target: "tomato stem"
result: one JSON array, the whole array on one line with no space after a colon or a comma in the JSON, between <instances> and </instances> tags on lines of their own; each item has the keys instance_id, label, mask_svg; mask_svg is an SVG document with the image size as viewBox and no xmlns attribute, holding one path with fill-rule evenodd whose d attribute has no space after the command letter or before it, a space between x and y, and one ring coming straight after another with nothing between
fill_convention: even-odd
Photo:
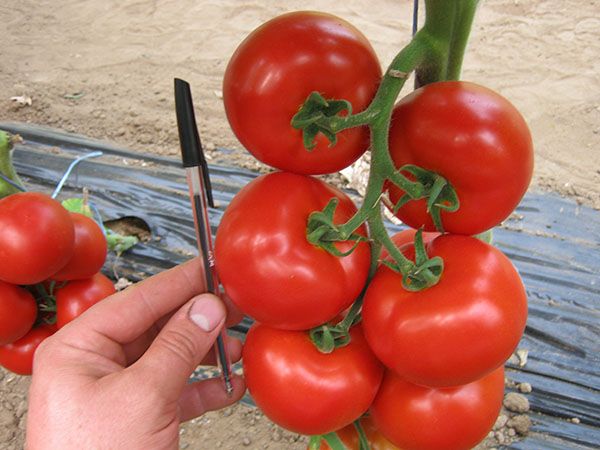
<instances>
[{"instance_id":1,"label":"tomato stem","mask_svg":"<svg viewBox=\"0 0 600 450\"><path fill-rule=\"evenodd\" d=\"M458 80L460 77L464 55L475 13L480 0L460 0L440 2L439 0L425 0L426 14L424 26L420 31L423 39L428 41L429 55L416 71L417 86L422 86L433 82L445 80Z\"/></svg>"},{"instance_id":2,"label":"tomato stem","mask_svg":"<svg viewBox=\"0 0 600 450\"><path fill-rule=\"evenodd\" d=\"M312 435L314 436L310 436L308 448L310 450L319 450L321 445L322 436L320 435Z\"/></svg>"},{"instance_id":3,"label":"tomato stem","mask_svg":"<svg viewBox=\"0 0 600 450\"><path fill-rule=\"evenodd\" d=\"M335 432L332 432L321 436L327 443L331 449L332 450L347 450L347 448L343 443L339 437Z\"/></svg>"},{"instance_id":4,"label":"tomato stem","mask_svg":"<svg viewBox=\"0 0 600 450\"><path fill-rule=\"evenodd\" d=\"M370 445L367 438L366 434L360 422L360 420L355 420L353 424L357 432L359 439L359 450L370 450Z\"/></svg>"}]
</instances>

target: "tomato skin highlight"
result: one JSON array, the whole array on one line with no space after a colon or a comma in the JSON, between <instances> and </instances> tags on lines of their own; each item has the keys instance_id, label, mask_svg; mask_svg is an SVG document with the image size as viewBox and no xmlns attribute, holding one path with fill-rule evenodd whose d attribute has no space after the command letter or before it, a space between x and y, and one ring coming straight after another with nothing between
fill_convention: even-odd
<instances>
[{"instance_id":1,"label":"tomato skin highlight","mask_svg":"<svg viewBox=\"0 0 600 450\"><path fill-rule=\"evenodd\" d=\"M50 277L67 263L73 252L74 242L74 227L68 211L64 209L60 203L41 193L33 192L24 192L10 195L0 200L0 269L0 280L19 285L29 285L41 282Z\"/></svg>"},{"instance_id":2,"label":"tomato skin highlight","mask_svg":"<svg viewBox=\"0 0 600 450\"><path fill-rule=\"evenodd\" d=\"M444 261L444 271L438 284L418 292L409 292L401 286L401 275L381 265L366 291L362 313L365 335L373 351L386 366L408 381L425 386L453 386L465 384L480 378L503 364L517 346L524 330L527 318L527 296L520 276L508 258L498 249L475 238L457 235L442 235L426 245L428 256L441 256Z\"/></svg>"},{"instance_id":3,"label":"tomato skin highlight","mask_svg":"<svg viewBox=\"0 0 600 450\"><path fill-rule=\"evenodd\" d=\"M95 274L100 271L106 259L107 251L107 243L103 232L99 225L92 219L82 214L70 212L74 227L75 235L73 253L68 263L52 276L53 280L61 281L90 278Z\"/></svg>"},{"instance_id":4,"label":"tomato skin highlight","mask_svg":"<svg viewBox=\"0 0 600 450\"><path fill-rule=\"evenodd\" d=\"M87 279L70 281L64 286L55 290L56 304L56 324L59 329L79 316L88 309L95 304L116 292L113 282L101 273L98 273Z\"/></svg>"},{"instance_id":5,"label":"tomato skin highlight","mask_svg":"<svg viewBox=\"0 0 600 450\"><path fill-rule=\"evenodd\" d=\"M344 193L316 178L283 172L276 172L259 177L243 188L231 202L223 216L217 232L215 244L216 267L224 289L235 304L242 312L260 322L277 328L303 330L325 323L350 306L362 290L367 279L370 262L369 243L361 242L347 257L337 257L307 242L306 230L309 214L325 207L331 198L337 197L340 201L333 219L335 223L343 223L356 212L356 207ZM339 250L349 250L355 243L349 241L338 244ZM362 226L357 232L366 236L366 227Z\"/></svg>"},{"instance_id":6,"label":"tomato skin highlight","mask_svg":"<svg viewBox=\"0 0 600 450\"><path fill-rule=\"evenodd\" d=\"M15 285L0 281L0 345L9 344L23 337L32 328L37 316L37 305L35 299L27 290Z\"/></svg>"},{"instance_id":7,"label":"tomato skin highlight","mask_svg":"<svg viewBox=\"0 0 600 450\"><path fill-rule=\"evenodd\" d=\"M362 111L369 105L377 90L382 74L376 54L365 36L353 26L342 19L325 13L303 11L285 14L275 18L257 28L241 43L232 56L224 75L223 97L226 114L232 129L240 141L256 158L272 167L291 172L305 174L320 174L336 172L351 164L365 152L369 145L369 132L367 127L349 129L337 134L338 142L334 146L321 134L317 135L317 146L309 152L304 147L301 130L294 129L289 123L312 91L317 91L327 99L346 99L352 104L354 113Z\"/></svg>"},{"instance_id":8,"label":"tomato skin highlight","mask_svg":"<svg viewBox=\"0 0 600 450\"><path fill-rule=\"evenodd\" d=\"M468 82L446 81L426 85L403 98L395 108L392 117L389 139L390 154L396 167L413 164L444 176L456 190L461 206L457 212L441 212L444 231L459 234L474 235L492 228L508 217L516 207L528 188L533 173L533 147L531 135L526 122L516 108L506 99L490 89ZM409 202L398 210L397 217L412 228L424 226L426 231L434 231L435 227L426 209L426 200L418 200ZM398 187L388 185L390 197L394 205L404 193Z\"/></svg>"},{"instance_id":9,"label":"tomato skin highlight","mask_svg":"<svg viewBox=\"0 0 600 450\"><path fill-rule=\"evenodd\" d=\"M32 375L34 353L43 340L52 335L55 331L53 326L43 325L32 329L24 336L15 342L0 347L0 365L13 372L20 375Z\"/></svg>"},{"instance_id":10,"label":"tomato skin highlight","mask_svg":"<svg viewBox=\"0 0 600 450\"><path fill-rule=\"evenodd\" d=\"M323 434L342 428L360 417L370 406L378 390L383 374L383 367L370 350L358 325L351 329L351 343L328 354L322 353L315 347L306 331L296 331L280 330L256 323L248 333L243 350L244 374L249 391L256 403L269 419L288 430L303 434Z\"/></svg>"},{"instance_id":11,"label":"tomato skin highlight","mask_svg":"<svg viewBox=\"0 0 600 450\"><path fill-rule=\"evenodd\" d=\"M483 378L461 386L446 388L430 388L409 383L390 371L386 372L379 392L370 409L373 420L377 428L393 443L404 450L468 450L484 439L492 428L500 412L504 395L504 368L500 367Z\"/></svg>"}]
</instances>

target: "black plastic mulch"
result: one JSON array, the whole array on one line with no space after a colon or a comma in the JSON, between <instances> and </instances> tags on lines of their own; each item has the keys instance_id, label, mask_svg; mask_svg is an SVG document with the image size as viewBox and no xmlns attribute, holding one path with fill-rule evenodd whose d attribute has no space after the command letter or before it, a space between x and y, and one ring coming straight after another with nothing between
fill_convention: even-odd
<instances>
[{"instance_id":1,"label":"black plastic mulch","mask_svg":"<svg viewBox=\"0 0 600 450\"><path fill-rule=\"evenodd\" d=\"M495 244L511 258L523 277L529 297L529 319L525 334L518 348L528 350L528 361L523 367L509 363L507 375L513 382L529 382L534 388L528 396L531 406L532 431L527 438L508 447L516 449L561 449L600 448L600 212L553 194L530 192L525 197L513 216L495 231ZM19 134L26 140L15 150L16 167L29 187L50 193L64 170L76 156L95 150L103 150L104 157L85 161L69 179L60 197L79 196L84 185L91 190L91 198L105 220L134 215L146 220L154 238L124 254L116 264L120 275L137 281L188 259L197 253L184 171L178 160L131 152L109 144L36 126L13 123L0 123L0 128ZM258 175L242 169L211 166L210 171L217 208L209 211L214 233L224 210L237 191ZM233 331L243 333L251 322L245 321ZM390 233L401 228L389 224ZM105 268L116 262L110 259ZM578 418L579 424L567 419Z\"/></svg>"}]
</instances>

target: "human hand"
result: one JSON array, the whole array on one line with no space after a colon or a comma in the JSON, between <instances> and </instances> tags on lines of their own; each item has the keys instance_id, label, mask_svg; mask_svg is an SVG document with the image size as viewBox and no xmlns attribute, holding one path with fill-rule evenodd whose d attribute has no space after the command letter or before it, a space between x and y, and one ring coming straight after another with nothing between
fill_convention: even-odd
<instances>
[{"instance_id":1,"label":"human hand","mask_svg":"<svg viewBox=\"0 0 600 450\"><path fill-rule=\"evenodd\" d=\"M202 262L197 258L189 262L145 280L98 303L41 344L35 355L32 382L30 389L26 444L28 449L97 449L178 448L180 422L194 418L208 411L222 408L239 400L245 391L243 378L235 376L232 381L234 389L231 396L227 396L221 379L212 379L188 384L188 378L200 363L214 363L212 345L225 323L226 307L217 297L207 293L199 275ZM225 341L233 362L241 357L241 342L229 338Z\"/></svg>"}]
</instances>

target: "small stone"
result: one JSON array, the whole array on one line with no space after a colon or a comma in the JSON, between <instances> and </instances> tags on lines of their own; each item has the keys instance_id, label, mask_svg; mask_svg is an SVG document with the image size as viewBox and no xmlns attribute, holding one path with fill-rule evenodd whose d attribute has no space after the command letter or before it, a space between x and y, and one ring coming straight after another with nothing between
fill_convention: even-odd
<instances>
[{"instance_id":1,"label":"small stone","mask_svg":"<svg viewBox=\"0 0 600 450\"><path fill-rule=\"evenodd\" d=\"M525 349L519 349L515 352L519 360L519 365L520 367L524 367L527 363L528 359L528 355L529 351Z\"/></svg>"},{"instance_id":2,"label":"small stone","mask_svg":"<svg viewBox=\"0 0 600 450\"><path fill-rule=\"evenodd\" d=\"M493 427L494 430L498 430L504 427L508 421L508 416L504 414L500 414L502 415L499 415Z\"/></svg>"},{"instance_id":3,"label":"small stone","mask_svg":"<svg viewBox=\"0 0 600 450\"><path fill-rule=\"evenodd\" d=\"M281 430L277 429L275 430L274 430L271 436L271 439L275 442L280 442L283 436Z\"/></svg>"},{"instance_id":4,"label":"small stone","mask_svg":"<svg viewBox=\"0 0 600 450\"><path fill-rule=\"evenodd\" d=\"M581 422L579 418L575 417L570 419L571 423L577 424L581 424L579 423Z\"/></svg>"},{"instance_id":5,"label":"small stone","mask_svg":"<svg viewBox=\"0 0 600 450\"><path fill-rule=\"evenodd\" d=\"M511 437L515 437L517 433L515 429L513 428L509 428L507 431L508 436Z\"/></svg>"},{"instance_id":6,"label":"small stone","mask_svg":"<svg viewBox=\"0 0 600 450\"><path fill-rule=\"evenodd\" d=\"M524 436L528 434L532 424L531 419L526 415L518 415L511 418L508 422L508 426L515 430L519 435Z\"/></svg>"},{"instance_id":7,"label":"small stone","mask_svg":"<svg viewBox=\"0 0 600 450\"><path fill-rule=\"evenodd\" d=\"M27 402L25 400L21 400L23 401L19 402L15 410L15 416L20 418L21 417L24 415L28 408Z\"/></svg>"},{"instance_id":8,"label":"small stone","mask_svg":"<svg viewBox=\"0 0 600 450\"><path fill-rule=\"evenodd\" d=\"M232 415L233 411L233 409L231 408L226 408L228 409L224 409L222 413L224 417L228 417Z\"/></svg>"},{"instance_id":9,"label":"small stone","mask_svg":"<svg viewBox=\"0 0 600 450\"><path fill-rule=\"evenodd\" d=\"M115 133L115 135L119 137L125 135L126 133L126 129L124 127L120 127Z\"/></svg>"},{"instance_id":10,"label":"small stone","mask_svg":"<svg viewBox=\"0 0 600 450\"><path fill-rule=\"evenodd\" d=\"M506 440L504 435L502 432L498 431L495 434L496 441L500 444L504 444Z\"/></svg>"},{"instance_id":11,"label":"small stone","mask_svg":"<svg viewBox=\"0 0 600 450\"><path fill-rule=\"evenodd\" d=\"M519 413L523 413L529 411L530 407L529 401L524 395L517 393L511 392L506 395L503 403L506 408L510 411Z\"/></svg>"},{"instance_id":12,"label":"small stone","mask_svg":"<svg viewBox=\"0 0 600 450\"><path fill-rule=\"evenodd\" d=\"M248 446L252 443L251 442L250 438L246 437L244 437L242 441L242 443L244 446Z\"/></svg>"},{"instance_id":13,"label":"small stone","mask_svg":"<svg viewBox=\"0 0 600 450\"><path fill-rule=\"evenodd\" d=\"M525 383L520 383L518 386L518 390L522 393L531 393L532 391L532 387L530 383L529 383L523 382Z\"/></svg>"}]
</instances>

